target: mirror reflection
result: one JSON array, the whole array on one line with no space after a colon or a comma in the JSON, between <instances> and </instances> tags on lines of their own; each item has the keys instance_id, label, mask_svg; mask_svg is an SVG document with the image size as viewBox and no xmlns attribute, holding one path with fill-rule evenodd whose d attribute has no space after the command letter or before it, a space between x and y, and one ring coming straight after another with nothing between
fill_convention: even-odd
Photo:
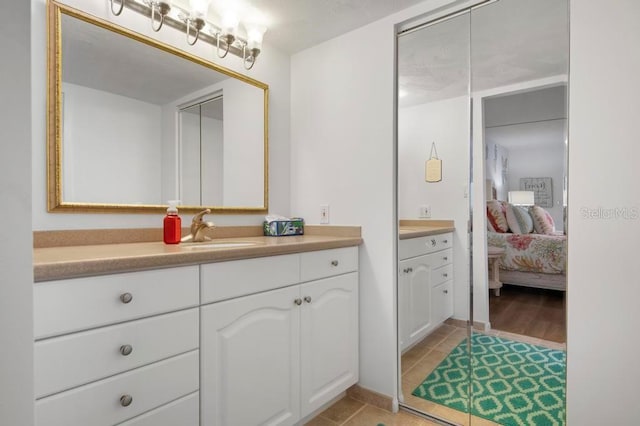
<instances>
[{"instance_id":1,"label":"mirror reflection","mask_svg":"<svg viewBox=\"0 0 640 426\"><path fill-rule=\"evenodd\" d=\"M469 408L467 331L465 325L469 312L469 278L467 225L469 217L469 199L464 196L469 180L469 170L470 16L468 12L459 16L423 27L398 38L398 82L399 86L398 135L398 213L400 224L398 295L399 344L401 352L401 402L410 407L458 423L467 424ZM427 161L436 157L442 161L442 180L434 183L426 182ZM444 362L453 368L445 379L438 368Z\"/></svg>"},{"instance_id":2,"label":"mirror reflection","mask_svg":"<svg viewBox=\"0 0 640 426\"><path fill-rule=\"evenodd\" d=\"M53 90L50 107L59 126L50 136L51 161L50 168L50 211L80 208L84 210L103 209L119 211L157 209L171 199L180 199L183 206L208 206L215 212L263 212L267 207L266 114L267 85L256 81L121 28L63 6L51 4L59 17L59 40L51 46L56 73L50 76Z\"/></svg>"},{"instance_id":3,"label":"mirror reflection","mask_svg":"<svg viewBox=\"0 0 640 426\"><path fill-rule=\"evenodd\" d=\"M398 300L401 404L431 416L464 425L511 424L564 425L566 337L566 187L568 52L568 5L566 1L500 0L400 34L398 40L398 214L400 221ZM449 299L442 290L443 270L438 256L450 249L438 244L452 235L452 275L445 271L451 283ZM425 182L426 161L434 157L430 148L434 142L443 167L441 182ZM416 252L435 239L435 246L426 254ZM436 231L449 221L453 222L453 232ZM418 229L437 232L427 237L420 236ZM468 223L473 221L473 235L468 234Z\"/></svg>"}]
</instances>

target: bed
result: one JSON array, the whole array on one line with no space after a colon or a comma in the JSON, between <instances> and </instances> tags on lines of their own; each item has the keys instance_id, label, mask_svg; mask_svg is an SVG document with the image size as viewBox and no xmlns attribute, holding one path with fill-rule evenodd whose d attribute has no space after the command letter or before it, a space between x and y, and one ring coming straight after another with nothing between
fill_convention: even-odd
<instances>
[{"instance_id":1,"label":"bed","mask_svg":"<svg viewBox=\"0 0 640 426\"><path fill-rule=\"evenodd\" d=\"M521 234L493 232L489 231L487 235L488 245L505 249L505 253L500 260L500 281L508 284L566 291L567 235L557 234L550 235L533 233Z\"/></svg>"}]
</instances>

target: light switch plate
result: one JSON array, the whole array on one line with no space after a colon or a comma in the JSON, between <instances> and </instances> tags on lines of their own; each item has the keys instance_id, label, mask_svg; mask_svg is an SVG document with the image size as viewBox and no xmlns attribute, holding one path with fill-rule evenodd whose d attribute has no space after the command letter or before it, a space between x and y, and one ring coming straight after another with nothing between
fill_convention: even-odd
<instances>
[{"instance_id":1,"label":"light switch plate","mask_svg":"<svg viewBox=\"0 0 640 426\"><path fill-rule=\"evenodd\" d=\"M328 224L330 223L329 212L329 206L330 205L326 204L324 205L320 205L320 223L323 224Z\"/></svg>"},{"instance_id":2,"label":"light switch plate","mask_svg":"<svg viewBox=\"0 0 640 426\"><path fill-rule=\"evenodd\" d=\"M420 210L419 214L420 218L430 218L431 216L431 207L428 205L422 205L421 207L420 205Z\"/></svg>"}]
</instances>

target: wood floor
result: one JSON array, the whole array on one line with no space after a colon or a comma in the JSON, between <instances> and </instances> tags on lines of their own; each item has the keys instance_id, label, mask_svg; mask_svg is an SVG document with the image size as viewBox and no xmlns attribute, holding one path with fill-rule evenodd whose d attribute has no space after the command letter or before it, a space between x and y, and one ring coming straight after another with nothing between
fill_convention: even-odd
<instances>
[{"instance_id":1,"label":"wood floor","mask_svg":"<svg viewBox=\"0 0 640 426\"><path fill-rule=\"evenodd\" d=\"M499 297L490 292L489 310L490 314L490 321L492 329L505 331L555 342L566 342L566 315L565 292L510 285L505 284L502 288Z\"/></svg>"}]
</instances>

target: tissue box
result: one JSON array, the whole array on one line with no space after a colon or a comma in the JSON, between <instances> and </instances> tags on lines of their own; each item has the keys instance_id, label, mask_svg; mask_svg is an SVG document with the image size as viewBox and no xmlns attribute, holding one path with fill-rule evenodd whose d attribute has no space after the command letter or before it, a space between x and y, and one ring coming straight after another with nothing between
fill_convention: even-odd
<instances>
[{"instance_id":1,"label":"tissue box","mask_svg":"<svg viewBox=\"0 0 640 426\"><path fill-rule=\"evenodd\" d=\"M304 235L304 220L301 218L292 218L288 220L275 220L270 222L264 221L263 224L264 236L279 236Z\"/></svg>"}]
</instances>

